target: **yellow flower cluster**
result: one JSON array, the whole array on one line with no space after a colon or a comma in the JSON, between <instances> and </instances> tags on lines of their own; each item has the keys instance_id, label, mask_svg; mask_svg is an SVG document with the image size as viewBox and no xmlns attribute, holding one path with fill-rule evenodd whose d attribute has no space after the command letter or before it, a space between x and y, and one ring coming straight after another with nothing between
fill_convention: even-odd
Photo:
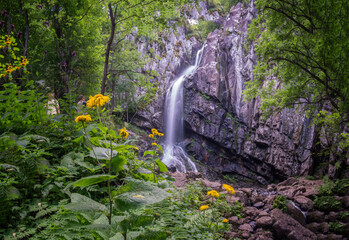
<instances>
[{"instance_id":1,"label":"yellow flower cluster","mask_svg":"<svg viewBox=\"0 0 349 240\"><path fill-rule=\"evenodd\" d=\"M94 96L90 96L89 99L86 104L88 108L102 107L103 106L110 101L110 97L108 96L103 96L102 94L98 94Z\"/></svg>"},{"instance_id":2,"label":"yellow flower cluster","mask_svg":"<svg viewBox=\"0 0 349 240\"><path fill-rule=\"evenodd\" d=\"M4 49L6 47L4 46L0 46L0 49Z\"/></svg>"},{"instance_id":3,"label":"yellow flower cluster","mask_svg":"<svg viewBox=\"0 0 349 240\"><path fill-rule=\"evenodd\" d=\"M218 198L220 195L217 191L213 190L212 191L208 191L207 194L207 195L211 196L215 198Z\"/></svg>"},{"instance_id":4,"label":"yellow flower cluster","mask_svg":"<svg viewBox=\"0 0 349 240\"><path fill-rule=\"evenodd\" d=\"M225 218L226 219L222 220L223 223L227 223L229 220Z\"/></svg>"},{"instance_id":5,"label":"yellow flower cluster","mask_svg":"<svg viewBox=\"0 0 349 240\"><path fill-rule=\"evenodd\" d=\"M203 211L209 208L209 206L208 205L204 205L200 207L200 211Z\"/></svg>"},{"instance_id":6,"label":"yellow flower cluster","mask_svg":"<svg viewBox=\"0 0 349 240\"><path fill-rule=\"evenodd\" d=\"M75 122L77 123L81 122L81 123L93 121L92 120L90 115L81 115L77 117L76 116Z\"/></svg>"},{"instance_id":7,"label":"yellow flower cluster","mask_svg":"<svg viewBox=\"0 0 349 240\"><path fill-rule=\"evenodd\" d=\"M24 67L30 62L26 59L28 58L23 58L20 64L20 65Z\"/></svg>"},{"instance_id":8,"label":"yellow flower cluster","mask_svg":"<svg viewBox=\"0 0 349 240\"><path fill-rule=\"evenodd\" d=\"M222 187L223 188L227 191L233 195L235 194L235 191L233 187L229 185L225 184L223 184Z\"/></svg>"},{"instance_id":9,"label":"yellow flower cluster","mask_svg":"<svg viewBox=\"0 0 349 240\"><path fill-rule=\"evenodd\" d=\"M5 70L6 74L11 74L15 69L14 70L13 66L9 65L7 68L6 72Z\"/></svg>"},{"instance_id":10,"label":"yellow flower cluster","mask_svg":"<svg viewBox=\"0 0 349 240\"><path fill-rule=\"evenodd\" d=\"M156 135L161 136L159 137L164 136L164 134L159 132L158 131L157 129L153 128L152 130L151 128L152 134L149 134L150 139L151 138L155 138Z\"/></svg>"},{"instance_id":11,"label":"yellow flower cluster","mask_svg":"<svg viewBox=\"0 0 349 240\"><path fill-rule=\"evenodd\" d=\"M5 42L5 43L8 47L11 43L11 39L12 38L8 37Z\"/></svg>"},{"instance_id":12,"label":"yellow flower cluster","mask_svg":"<svg viewBox=\"0 0 349 240\"><path fill-rule=\"evenodd\" d=\"M129 135L129 133L128 133L126 128L123 128L119 130L119 136L123 138L127 139L127 138Z\"/></svg>"}]
</instances>

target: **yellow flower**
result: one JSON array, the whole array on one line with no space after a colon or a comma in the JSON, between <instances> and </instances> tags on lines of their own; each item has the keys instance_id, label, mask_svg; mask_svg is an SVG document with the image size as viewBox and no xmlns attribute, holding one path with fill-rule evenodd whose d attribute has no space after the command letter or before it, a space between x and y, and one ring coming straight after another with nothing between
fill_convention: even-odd
<instances>
[{"instance_id":1,"label":"yellow flower","mask_svg":"<svg viewBox=\"0 0 349 240\"><path fill-rule=\"evenodd\" d=\"M108 96L103 96L102 94L98 94L93 97L91 96L90 95L89 99L86 104L87 104L87 107L92 108L97 107L101 107L105 105L106 102L107 104L110 100L110 97Z\"/></svg>"},{"instance_id":2,"label":"yellow flower","mask_svg":"<svg viewBox=\"0 0 349 240\"><path fill-rule=\"evenodd\" d=\"M0 49L4 49L6 47L4 46L0 46Z\"/></svg>"},{"instance_id":3,"label":"yellow flower","mask_svg":"<svg viewBox=\"0 0 349 240\"><path fill-rule=\"evenodd\" d=\"M7 68L7 70L5 72L8 74L10 74L14 71L13 66L9 65Z\"/></svg>"},{"instance_id":4,"label":"yellow flower","mask_svg":"<svg viewBox=\"0 0 349 240\"><path fill-rule=\"evenodd\" d=\"M225 184L223 184L222 187L223 188L229 192L233 195L235 194L235 191L233 187L229 185Z\"/></svg>"},{"instance_id":5,"label":"yellow flower","mask_svg":"<svg viewBox=\"0 0 349 240\"><path fill-rule=\"evenodd\" d=\"M154 138L154 135L153 134L149 134L150 139L151 138Z\"/></svg>"},{"instance_id":6,"label":"yellow flower","mask_svg":"<svg viewBox=\"0 0 349 240\"><path fill-rule=\"evenodd\" d=\"M219 197L220 195L217 191L213 190L211 191L209 191L208 190L207 195L211 196L215 198Z\"/></svg>"},{"instance_id":7,"label":"yellow flower","mask_svg":"<svg viewBox=\"0 0 349 240\"><path fill-rule=\"evenodd\" d=\"M161 133L158 132L159 137L160 136L165 136L163 135L165 134Z\"/></svg>"},{"instance_id":8,"label":"yellow flower","mask_svg":"<svg viewBox=\"0 0 349 240\"><path fill-rule=\"evenodd\" d=\"M93 121L92 120L90 115L81 115L77 117L76 116L75 122L77 123L81 122L81 123Z\"/></svg>"},{"instance_id":9,"label":"yellow flower","mask_svg":"<svg viewBox=\"0 0 349 240\"><path fill-rule=\"evenodd\" d=\"M0 74L0 78L3 77L7 76L4 74Z\"/></svg>"},{"instance_id":10,"label":"yellow flower","mask_svg":"<svg viewBox=\"0 0 349 240\"><path fill-rule=\"evenodd\" d=\"M209 208L209 206L208 205L204 205L200 207L200 211L203 211Z\"/></svg>"},{"instance_id":11,"label":"yellow flower","mask_svg":"<svg viewBox=\"0 0 349 240\"><path fill-rule=\"evenodd\" d=\"M157 146L157 143L153 142L152 144L153 146Z\"/></svg>"},{"instance_id":12,"label":"yellow flower","mask_svg":"<svg viewBox=\"0 0 349 240\"><path fill-rule=\"evenodd\" d=\"M229 220L225 218L226 219L222 220L223 223L227 223Z\"/></svg>"},{"instance_id":13,"label":"yellow flower","mask_svg":"<svg viewBox=\"0 0 349 240\"><path fill-rule=\"evenodd\" d=\"M152 134L156 135L158 132L157 130L153 128L152 130L151 128Z\"/></svg>"},{"instance_id":14,"label":"yellow flower","mask_svg":"<svg viewBox=\"0 0 349 240\"><path fill-rule=\"evenodd\" d=\"M129 135L129 133L128 133L126 128L123 128L119 130L119 136L125 138L126 140Z\"/></svg>"},{"instance_id":15,"label":"yellow flower","mask_svg":"<svg viewBox=\"0 0 349 240\"><path fill-rule=\"evenodd\" d=\"M11 41L7 40L6 42L5 40L5 43L8 47L11 43Z\"/></svg>"}]
</instances>

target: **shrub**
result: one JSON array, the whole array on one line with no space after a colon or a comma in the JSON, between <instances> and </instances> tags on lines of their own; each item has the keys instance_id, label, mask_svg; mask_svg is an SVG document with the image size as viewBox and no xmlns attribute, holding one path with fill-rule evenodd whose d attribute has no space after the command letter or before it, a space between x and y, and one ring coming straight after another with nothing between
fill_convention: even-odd
<instances>
[{"instance_id":1,"label":"shrub","mask_svg":"<svg viewBox=\"0 0 349 240\"><path fill-rule=\"evenodd\" d=\"M314 203L314 207L320 210L324 211L328 211L337 210L341 208L341 202L337 200L332 196L323 196L319 197L315 197Z\"/></svg>"},{"instance_id":2,"label":"shrub","mask_svg":"<svg viewBox=\"0 0 349 240\"><path fill-rule=\"evenodd\" d=\"M287 208L286 204L287 202L287 198L285 196L281 195L280 195L274 199L272 207L275 208L281 209L283 212L287 212Z\"/></svg>"},{"instance_id":3,"label":"shrub","mask_svg":"<svg viewBox=\"0 0 349 240\"><path fill-rule=\"evenodd\" d=\"M344 225L338 222L330 222L329 225L329 230L332 232L340 234L344 232Z\"/></svg>"},{"instance_id":4,"label":"shrub","mask_svg":"<svg viewBox=\"0 0 349 240\"><path fill-rule=\"evenodd\" d=\"M348 192L349 188L349 179L340 179L335 182L333 192L336 194L340 195L344 195Z\"/></svg>"}]
</instances>

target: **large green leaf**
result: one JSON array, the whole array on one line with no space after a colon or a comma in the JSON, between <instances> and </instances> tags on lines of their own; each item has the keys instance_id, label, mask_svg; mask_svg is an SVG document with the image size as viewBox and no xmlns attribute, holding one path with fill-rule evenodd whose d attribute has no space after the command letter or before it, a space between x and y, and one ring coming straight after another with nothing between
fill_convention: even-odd
<instances>
[{"instance_id":1,"label":"large green leaf","mask_svg":"<svg viewBox=\"0 0 349 240\"><path fill-rule=\"evenodd\" d=\"M124 169L124 165L128 164L127 163L127 160L125 156L120 155L116 155L118 156L112 158L111 164L111 168L114 173L118 173L120 171Z\"/></svg>"},{"instance_id":2,"label":"large green leaf","mask_svg":"<svg viewBox=\"0 0 349 240\"><path fill-rule=\"evenodd\" d=\"M110 240L124 240L124 236L119 232L117 233L112 237L108 239Z\"/></svg>"},{"instance_id":3,"label":"large green leaf","mask_svg":"<svg viewBox=\"0 0 349 240\"><path fill-rule=\"evenodd\" d=\"M93 147L93 150L90 151L90 155L92 158L99 159L110 159L111 151L111 150L107 148L97 147ZM112 152L112 157L113 157L117 156L118 152L114 150Z\"/></svg>"},{"instance_id":4,"label":"large green leaf","mask_svg":"<svg viewBox=\"0 0 349 240\"><path fill-rule=\"evenodd\" d=\"M65 205L65 208L69 210L75 211L90 212L88 211L107 212L108 210L108 208L102 204L97 202L92 199L80 194L76 193L72 193L71 196L71 203Z\"/></svg>"},{"instance_id":5,"label":"large green leaf","mask_svg":"<svg viewBox=\"0 0 349 240\"><path fill-rule=\"evenodd\" d=\"M82 162L84 159L84 155L80 153L71 152L65 155L64 155L61 161L61 165L65 167L70 168L75 166L75 162L79 162L78 161Z\"/></svg>"},{"instance_id":6,"label":"large green leaf","mask_svg":"<svg viewBox=\"0 0 349 240\"><path fill-rule=\"evenodd\" d=\"M101 182L106 181L109 179L112 179L116 177L115 175L108 175L104 174L106 175L95 175L83 178L82 178L78 180L73 183L74 186L83 187L93 185Z\"/></svg>"},{"instance_id":7,"label":"large green leaf","mask_svg":"<svg viewBox=\"0 0 349 240\"><path fill-rule=\"evenodd\" d=\"M159 158L157 161L156 159L156 163L159 168L159 171L162 172L168 172L168 170L165 164L162 162L161 161Z\"/></svg>"},{"instance_id":8,"label":"large green leaf","mask_svg":"<svg viewBox=\"0 0 349 240\"><path fill-rule=\"evenodd\" d=\"M171 194L149 182L133 179L131 181L117 190L115 199L116 207L121 210L127 210L137 208L163 201L166 198Z\"/></svg>"}]
</instances>

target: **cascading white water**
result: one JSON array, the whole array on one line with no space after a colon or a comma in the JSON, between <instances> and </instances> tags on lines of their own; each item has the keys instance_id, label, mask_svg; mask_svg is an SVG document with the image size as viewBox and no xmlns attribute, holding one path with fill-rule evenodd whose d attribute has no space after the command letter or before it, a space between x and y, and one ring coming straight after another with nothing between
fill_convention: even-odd
<instances>
[{"instance_id":1,"label":"cascading white water","mask_svg":"<svg viewBox=\"0 0 349 240\"><path fill-rule=\"evenodd\" d=\"M188 67L178 78L174 80L172 85L167 92L166 96L165 111L165 124L166 128L165 133L166 138L163 157L162 161L166 166L171 167L175 167L177 171L181 172L192 171L198 171L195 165L186 154L184 150L179 146L177 145L178 141L182 140L181 138L183 134L183 83L187 76L193 73L199 66L204 46L197 52L195 61L195 65Z\"/></svg>"}]
</instances>

